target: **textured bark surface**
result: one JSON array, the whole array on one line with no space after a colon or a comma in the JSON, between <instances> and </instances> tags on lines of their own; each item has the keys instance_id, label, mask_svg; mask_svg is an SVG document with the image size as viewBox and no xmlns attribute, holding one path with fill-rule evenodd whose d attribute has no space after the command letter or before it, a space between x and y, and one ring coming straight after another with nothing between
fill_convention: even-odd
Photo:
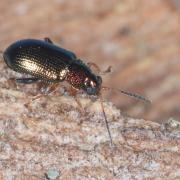
<instances>
[{"instance_id":1,"label":"textured bark surface","mask_svg":"<svg viewBox=\"0 0 180 180\"><path fill-rule=\"evenodd\" d=\"M27 107L23 106L33 97L20 89L19 90L11 88L1 87L0 92L0 173L0 179L29 179L34 180L45 179L54 173L59 175L53 176L60 180L69 179L90 179L124 180L129 179L159 179L168 180L180 178L180 126L177 121L171 120L163 125L141 119L136 119L123 117L118 109L109 102L104 102L105 109L109 123L115 147L111 148L109 145L109 140L100 105L98 100L92 103L87 97L81 97L80 100L84 108L84 112L79 108L73 98L66 95L60 96L46 96L32 103Z\"/></svg>"},{"instance_id":2,"label":"textured bark surface","mask_svg":"<svg viewBox=\"0 0 180 180\"><path fill-rule=\"evenodd\" d=\"M180 110L179 106L180 98L180 7L179 0L82 0L28 0L24 1L18 0L0 0L0 50L4 50L7 46L18 39L31 38L43 39L48 36L57 44L73 51L86 62L95 62L103 70L110 65L114 68L112 74L103 77L104 84L114 88L120 88L145 95L153 101L152 106L147 108L144 104L113 93L108 96L122 111L117 108L109 102L104 102L105 109L115 145L114 149L110 148L108 136L99 102L91 103L87 97L79 97L86 111L79 108L73 98L67 96L60 96L58 91L56 96L45 97L32 103L27 107L23 106L37 93L36 85L21 86L17 87L10 78L20 77L21 75L10 71L1 58L0 65L0 179L11 180L17 179L24 180L28 179L35 180L51 178L62 180L66 179L79 180L89 179L126 180L136 179L141 180L161 179L168 180L180 179L180 126L178 121L180 117ZM151 121L160 121L164 124L159 124ZM137 119L127 117L125 113L132 117L137 117Z\"/></svg>"},{"instance_id":3,"label":"textured bark surface","mask_svg":"<svg viewBox=\"0 0 180 180\"><path fill-rule=\"evenodd\" d=\"M153 101L153 107L146 109L143 104L125 97L118 94L111 93L109 97L123 112L137 118L142 118L154 121L165 121L172 117L178 120L180 119L180 110L179 106L180 98L180 20L180 6L179 0L82 0L28 0L24 1L20 0L0 0L0 49L3 50L11 43L19 39L30 38L42 39L48 36L57 44L75 52L79 58L94 62L99 65L102 70L106 69L110 64L113 68L113 73L103 78L105 84L114 88L120 88L145 95Z\"/></svg>"}]
</instances>

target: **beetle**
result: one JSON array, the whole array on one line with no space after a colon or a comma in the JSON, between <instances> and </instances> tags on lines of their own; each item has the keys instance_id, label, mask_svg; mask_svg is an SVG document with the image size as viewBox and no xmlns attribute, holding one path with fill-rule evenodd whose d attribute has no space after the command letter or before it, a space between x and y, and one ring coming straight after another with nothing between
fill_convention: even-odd
<instances>
[{"instance_id":1,"label":"beetle","mask_svg":"<svg viewBox=\"0 0 180 180\"><path fill-rule=\"evenodd\" d=\"M55 84L53 83L58 83L63 81L67 81L74 89L79 90L83 90L87 94L91 96L99 96L101 100L101 105L105 120L106 126L109 136L111 145L113 145L112 139L103 105L102 103L101 90L113 90L112 88L102 87L102 80L101 76L97 75L92 72L91 68L80 59L78 59L74 53L70 51L57 46L48 38L45 38L45 40L28 39L20 40L12 44L3 52L3 56L4 60L8 67L17 72L27 74L32 76L29 78L20 78L16 79L17 82L27 84L35 83L40 81ZM145 98L139 95L131 93L117 89L122 93L148 102Z\"/></svg>"},{"instance_id":2,"label":"beetle","mask_svg":"<svg viewBox=\"0 0 180 180\"><path fill-rule=\"evenodd\" d=\"M17 82L26 84L33 83L39 81L44 81L50 83L55 83L64 81L68 81L75 89L81 89L85 91L89 95L97 95L100 90L102 82L102 78L93 74L90 68L84 64L81 60L77 58L75 54L69 51L59 47L53 44L51 40L46 38L45 41L30 39L21 40L16 42L11 45L4 51L3 56L5 61L9 68L20 73L24 73L34 76L31 78L27 78L17 79Z\"/></svg>"}]
</instances>

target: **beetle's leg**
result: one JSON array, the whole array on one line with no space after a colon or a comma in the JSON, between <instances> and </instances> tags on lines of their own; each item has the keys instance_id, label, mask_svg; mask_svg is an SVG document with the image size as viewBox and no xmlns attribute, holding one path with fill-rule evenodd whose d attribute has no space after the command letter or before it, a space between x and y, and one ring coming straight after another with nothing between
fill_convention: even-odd
<instances>
[{"instance_id":1,"label":"beetle's leg","mask_svg":"<svg viewBox=\"0 0 180 180\"><path fill-rule=\"evenodd\" d=\"M6 82L7 86L7 87L11 87L13 89L17 89L18 87L18 86L14 77L10 78L8 78Z\"/></svg>"},{"instance_id":2,"label":"beetle's leg","mask_svg":"<svg viewBox=\"0 0 180 180\"><path fill-rule=\"evenodd\" d=\"M20 78L16 79L16 81L17 83L30 84L38 82L40 79L33 77L29 78Z\"/></svg>"},{"instance_id":3,"label":"beetle's leg","mask_svg":"<svg viewBox=\"0 0 180 180\"><path fill-rule=\"evenodd\" d=\"M39 93L31 98L26 104L23 104L27 107L29 107L29 106L32 102L41 98L45 96L47 96L52 93L56 91L58 86L57 82L56 84L51 84L50 86L46 86L45 88L44 83L43 83L39 86L38 90L39 88L40 93Z\"/></svg>"},{"instance_id":4,"label":"beetle's leg","mask_svg":"<svg viewBox=\"0 0 180 180\"><path fill-rule=\"evenodd\" d=\"M68 90L67 88L68 93L72 96L73 96L73 97L75 100L78 106L80 111L82 114L83 115L85 115L85 110L82 105L80 101L77 96L77 94L78 90L77 90L72 87L71 86ZM79 124L82 124L82 120L80 120Z\"/></svg>"},{"instance_id":5,"label":"beetle's leg","mask_svg":"<svg viewBox=\"0 0 180 180\"><path fill-rule=\"evenodd\" d=\"M45 96L47 96L51 93L55 92L57 89L58 84L53 84L49 86L46 86L45 88L44 83L41 83L38 89L39 89L40 93L39 93L31 98L29 101L30 102L28 102L23 105L29 109L30 106L32 102L41 98Z\"/></svg>"},{"instance_id":6,"label":"beetle's leg","mask_svg":"<svg viewBox=\"0 0 180 180\"><path fill-rule=\"evenodd\" d=\"M44 38L45 42L47 42L53 44L53 43L51 39L47 37Z\"/></svg>"},{"instance_id":7,"label":"beetle's leg","mask_svg":"<svg viewBox=\"0 0 180 180\"><path fill-rule=\"evenodd\" d=\"M58 89L56 88L60 85L57 83L53 84L50 85L45 87L41 85L40 85L39 89L40 87L40 93L33 97L31 100L32 101L39 99L44 96L45 96L49 95L53 93Z\"/></svg>"},{"instance_id":8,"label":"beetle's leg","mask_svg":"<svg viewBox=\"0 0 180 180\"><path fill-rule=\"evenodd\" d=\"M71 86L68 90L69 94L74 97L75 100L77 104L80 108L82 111L83 108L81 103L77 97L77 90L72 87Z\"/></svg>"}]
</instances>

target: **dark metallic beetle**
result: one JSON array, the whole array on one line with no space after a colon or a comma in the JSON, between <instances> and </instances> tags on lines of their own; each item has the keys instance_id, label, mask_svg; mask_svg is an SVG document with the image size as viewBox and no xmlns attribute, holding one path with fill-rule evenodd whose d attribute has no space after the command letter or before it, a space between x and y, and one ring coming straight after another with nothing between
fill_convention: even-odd
<instances>
[{"instance_id":1,"label":"dark metallic beetle","mask_svg":"<svg viewBox=\"0 0 180 180\"><path fill-rule=\"evenodd\" d=\"M133 93L128 92L118 89L114 89L106 87L101 87L102 83L102 77L95 75L87 65L83 63L83 61L77 58L75 54L69 51L59 47L53 44L49 38L45 38L45 41L40 40L28 39L18 41L9 46L4 52L3 55L5 61L9 68L10 68L17 72L22 73L28 74L32 76L31 78L21 78L16 80L17 82L27 84L34 83L40 81L51 83L56 83L66 81L74 88L78 90L82 90L90 95L100 96L101 100L101 105L105 120L106 125L108 132L111 144L112 146L112 139L107 120L102 102L102 98L100 92L102 90L115 90L127 95L149 102L150 101L141 96Z\"/></svg>"},{"instance_id":2,"label":"dark metallic beetle","mask_svg":"<svg viewBox=\"0 0 180 180\"><path fill-rule=\"evenodd\" d=\"M6 63L11 69L20 73L25 73L33 76L31 78L27 78L17 79L17 82L22 83L26 83L26 84L35 82L40 81L45 81L51 83L55 83L65 81L69 82L75 89L81 89L85 91L89 95L98 95L101 88L102 81L101 77L96 75L92 73L91 69L86 65L79 59L77 59L76 55L69 51L59 47L53 44L51 40L45 37L45 41L30 39L21 40L16 42L11 45L4 51L3 56Z\"/></svg>"}]
</instances>

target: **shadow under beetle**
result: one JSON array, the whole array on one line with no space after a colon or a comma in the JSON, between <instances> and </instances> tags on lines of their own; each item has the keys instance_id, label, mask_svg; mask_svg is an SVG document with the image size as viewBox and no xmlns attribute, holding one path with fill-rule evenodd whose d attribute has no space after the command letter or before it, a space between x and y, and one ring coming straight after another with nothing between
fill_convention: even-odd
<instances>
[{"instance_id":1,"label":"shadow under beetle","mask_svg":"<svg viewBox=\"0 0 180 180\"><path fill-rule=\"evenodd\" d=\"M3 57L8 67L15 71L20 73L24 73L33 76L29 78L20 78L15 81L19 83L29 84L39 82L44 82L58 85L56 84L59 82L66 81L76 90L83 90L86 94L100 97L101 106L110 140L110 144L113 145L113 143L108 123L104 109L102 101L101 90L115 90L127 95L149 102L150 101L139 95L127 92L122 90L109 88L107 87L102 87L102 78L92 72L90 66L95 66L95 68L98 68L94 63L86 64L81 60L77 58L73 52L66 50L53 44L53 43L49 38L45 38L44 42L43 40L27 39L18 41L10 45L3 53Z\"/></svg>"}]
</instances>

